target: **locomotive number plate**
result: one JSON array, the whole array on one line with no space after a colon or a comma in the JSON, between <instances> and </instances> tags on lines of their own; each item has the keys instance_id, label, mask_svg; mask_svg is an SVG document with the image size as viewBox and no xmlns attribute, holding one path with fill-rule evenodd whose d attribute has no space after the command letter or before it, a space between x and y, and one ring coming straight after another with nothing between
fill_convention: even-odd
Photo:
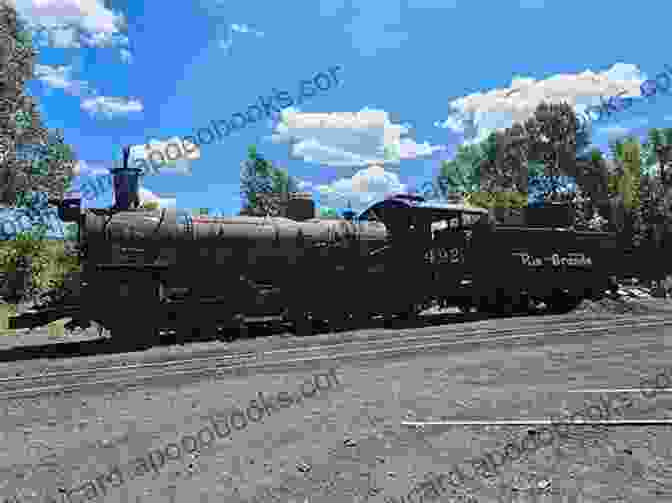
<instances>
[{"instance_id":1,"label":"locomotive number plate","mask_svg":"<svg viewBox=\"0 0 672 503\"><path fill-rule=\"evenodd\" d=\"M432 248L426 252L425 257L426 261L433 264L442 263L464 263L464 257L461 248Z\"/></svg>"}]
</instances>

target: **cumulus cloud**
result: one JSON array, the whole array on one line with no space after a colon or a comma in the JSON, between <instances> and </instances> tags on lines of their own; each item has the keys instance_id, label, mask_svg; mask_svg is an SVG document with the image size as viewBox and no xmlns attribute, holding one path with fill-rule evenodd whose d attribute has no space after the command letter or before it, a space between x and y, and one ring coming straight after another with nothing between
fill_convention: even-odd
<instances>
[{"instance_id":1,"label":"cumulus cloud","mask_svg":"<svg viewBox=\"0 0 672 503\"><path fill-rule=\"evenodd\" d=\"M9 2L30 25L46 27L62 26L64 24L76 24L84 30L94 33L102 32L109 33L114 33L119 30L119 26L124 24L124 16L109 9L99 0L9 0Z\"/></svg>"},{"instance_id":2,"label":"cumulus cloud","mask_svg":"<svg viewBox=\"0 0 672 503\"><path fill-rule=\"evenodd\" d=\"M289 143L291 158L336 167L358 167L373 164L396 165L403 159L413 159L431 156L435 152L445 150L446 146L432 146L427 143L418 144L409 138L401 138L409 132L408 127L390 122L387 112L380 110L364 109L358 112L312 113L301 113L292 108L285 108L282 113L280 119L275 125L271 140L275 143Z\"/></svg>"},{"instance_id":3,"label":"cumulus cloud","mask_svg":"<svg viewBox=\"0 0 672 503\"><path fill-rule=\"evenodd\" d=\"M117 48L128 52L129 39L122 32L127 32L127 22L123 14L108 9L106 4L98 0L9 0L32 33L35 45L39 47L61 48L65 49L78 48Z\"/></svg>"},{"instance_id":4,"label":"cumulus cloud","mask_svg":"<svg viewBox=\"0 0 672 503\"><path fill-rule=\"evenodd\" d=\"M143 110L142 104L139 100L127 98L99 96L85 99L81 102L81 109L87 112L92 116L103 116L109 118L128 115L132 113L137 113Z\"/></svg>"},{"instance_id":5,"label":"cumulus cloud","mask_svg":"<svg viewBox=\"0 0 672 503\"><path fill-rule=\"evenodd\" d=\"M49 87L62 90L68 94L81 97L96 95L98 93L90 85L87 81L74 79L72 76L72 66L55 66L35 64L35 77Z\"/></svg>"},{"instance_id":6,"label":"cumulus cloud","mask_svg":"<svg viewBox=\"0 0 672 503\"><path fill-rule=\"evenodd\" d=\"M129 160L130 166L145 165L138 160L143 160L150 164L154 161L154 165L156 165L160 174L167 174L192 175L192 162L201 158L201 150L199 146L178 137L174 137L164 141L152 140L145 144L131 146ZM169 157L175 157L180 156L174 160ZM168 149L170 144L174 145ZM151 152L158 152L155 155ZM185 143L187 148L184 148Z\"/></svg>"},{"instance_id":7,"label":"cumulus cloud","mask_svg":"<svg viewBox=\"0 0 672 503\"><path fill-rule=\"evenodd\" d=\"M587 107L601 105L600 97L616 96L636 98L641 97L640 86L647 77L634 64L616 63L609 70L599 73L588 70L578 74L560 74L538 81L533 78L517 76L513 78L510 87L483 92L477 92L449 102L449 114L446 120L434 124L439 127L448 128L463 135L467 143L481 141L492 131L509 127L515 122L523 122L530 117L541 102L554 103L566 102L575 108L577 113L583 113Z\"/></svg>"},{"instance_id":8,"label":"cumulus cloud","mask_svg":"<svg viewBox=\"0 0 672 503\"><path fill-rule=\"evenodd\" d=\"M72 78L72 66L55 66L35 64L35 77L51 89L61 89L67 94L81 98L80 108L93 116L99 115L109 118L141 112L143 108L142 103L136 99L98 96L98 92L86 81Z\"/></svg>"},{"instance_id":9,"label":"cumulus cloud","mask_svg":"<svg viewBox=\"0 0 672 503\"><path fill-rule=\"evenodd\" d=\"M310 182L303 182L300 186L301 190L314 189L319 195L320 205L335 208L346 208L350 202L353 210L358 212L367 208L372 204L383 199L390 194L406 191L406 185L401 183L397 174L385 170L383 166L377 165L372 165L355 173L352 177L340 179L326 185L315 185Z\"/></svg>"}]
</instances>

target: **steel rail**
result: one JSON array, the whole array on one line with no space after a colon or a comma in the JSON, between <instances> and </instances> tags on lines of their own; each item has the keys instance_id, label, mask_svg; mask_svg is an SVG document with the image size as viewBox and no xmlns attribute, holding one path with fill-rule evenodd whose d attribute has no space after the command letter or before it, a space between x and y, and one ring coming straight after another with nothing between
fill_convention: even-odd
<instances>
[{"instance_id":1,"label":"steel rail","mask_svg":"<svg viewBox=\"0 0 672 503\"><path fill-rule=\"evenodd\" d=\"M371 341L382 344L392 343L398 341L406 342L429 341L450 336L471 338L480 335L501 335L518 333L520 335L549 326L544 319L533 326L504 328L500 329L464 330L462 326L434 326L405 329L416 333L420 331L431 331L426 334L415 336L409 336L400 329L391 335L376 333L367 336L365 340L331 341L325 341L315 345L307 346L297 343L291 347L270 350L266 353L275 354L305 352L343 348L347 345L357 344L366 346ZM85 377L93 373L99 374L112 371L148 368L170 369L171 366L202 362L209 362L217 358L221 359L258 357L258 352L250 351L234 353L230 355L221 355L227 348L201 351L198 357L184 358L178 357L156 361L133 364L124 363L118 366L101 365L89 366L81 369L21 376L0 378L0 387L9 384L44 378L54 378ZM610 320L607 326L615 328L637 321L662 322L672 319L668 317L652 316ZM576 322L571 320L559 325L585 329L594 326L604 326L603 320L593 321L589 320Z\"/></svg>"},{"instance_id":2,"label":"steel rail","mask_svg":"<svg viewBox=\"0 0 672 503\"><path fill-rule=\"evenodd\" d=\"M321 362L333 363L339 360L373 360L388 357L399 357L434 350L445 350L451 347L481 345L509 341L523 344L530 340L537 339L541 341L549 337L572 335L603 335L614 329L636 329L662 327L672 324L672 317L661 320L645 322L638 320L630 324L618 323L592 327L581 326L576 328L550 330L541 334L538 326L523 333L501 335L512 330L496 331L487 331L462 340L445 340L433 343L428 341L445 338L445 335L430 334L413 338L413 344L408 344L410 339L399 337L395 340L337 343L326 346L320 345L304 348L271 350L261 354L249 352L232 355L164 362L144 363L128 366L100 368L1 379L0 386L5 390L0 392L0 399L7 399L46 394L78 391L87 386L110 385L132 387L155 379L180 376L193 377L203 377L209 374L214 378L244 370L282 371L295 366ZM309 355L313 350L338 349L343 351L327 354ZM150 375L128 374L129 370L141 371L150 370ZM385 348L396 341L404 344ZM266 357L285 356L273 361ZM100 378L102 373L105 379L86 380L93 377ZM73 379L70 383L57 382L65 379ZM15 389L6 389L18 385Z\"/></svg>"}]
</instances>

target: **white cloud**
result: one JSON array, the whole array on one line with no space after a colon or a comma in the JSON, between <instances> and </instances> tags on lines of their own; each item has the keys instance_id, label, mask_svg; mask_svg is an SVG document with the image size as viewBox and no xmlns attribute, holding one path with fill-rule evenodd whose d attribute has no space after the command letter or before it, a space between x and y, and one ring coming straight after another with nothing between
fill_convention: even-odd
<instances>
[{"instance_id":1,"label":"white cloud","mask_svg":"<svg viewBox=\"0 0 672 503\"><path fill-rule=\"evenodd\" d=\"M74 27L66 26L61 27L59 26L44 30L47 39L42 39L47 43L42 43L39 45L55 48L81 48L81 44L79 40L79 31Z\"/></svg>"},{"instance_id":2,"label":"white cloud","mask_svg":"<svg viewBox=\"0 0 672 503\"><path fill-rule=\"evenodd\" d=\"M35 64L35 77L51 88L60 89L73 96L86 97L98 94L90 85L87 81L72 79L72 66L55 66Z\"/></svg>"},{"instance_id":3,"label":"white cloud","mask_svg":"<svg viewBox=\"0 0 672 503\"><path fill-rule=\"evenodd\" d=\"M355 211L361 211L392 193L405 192L407 188L405 184L400 183L399 178L395 173L387 171L380 165L374 165L358 171L351 178L342 178L328 185L315 186L310 182L305 182L304 188L313 187L320 195L320 205L336 208L346 208L349 202Z\"/></svg>"},{"instance_id":4,"label":"white cloud","mask_svg":"<svg viewBox=\"0 0 672 503\"><path fill-rule=\"evenodd\" d=\"M291 158L337 167L358 167L373 164L399 164L400 159L413 159L431 156L434 152L445 150L445 146L432 146L427 143L418 144L408 138L400 138L410 132L408 127L390 122L387 112L380 110L364 109L358 112L314 113L300 113L289 107L282 112L280 121L276 124L271 138L274 143L289 143Z\"/></svg>"},{"instance_id":5,"label":"white cloud","mask_svg":"<svg viewBox=\"0 0 672 503\"><path fill-rule=\"evenodd\" d=\"M109 9L99 0L9 0L14 6L18 13L31 25L45 27L61 26L65 24L75 24L87 31L95 33L101 32L114 33L118 31L118 27L124 23L124 18L122 14L116 13Z\"/></svg>"},{"instance_id":6,"label":"white cloud","mask_svg":"<svg viewBox=\"0 0 672 503\"><path fill-rule=\"evenodd\" d=\"M126 98L98 96L97 97L84 99L81 104L81 109L87 111L91 116L102 115L108 118L112 118L116 116L125 116L129 114L141 112L143 109L142 103L138 100Z\"/></svg>"},{"instance_id":7,"label":"white cloud","mask_svg":"<svg viewBox=\"0 0 672 503\"><path fill-rule=\"evenodd\" d=\"M22 20L26 22L28 29L33 32L35 44L40 47L62 48L66 49L87 47L92 48L113 48L128 49L129 39L122 33L127 31L127 23L125 17L120 13L107 8L104 3L99 0L9 0L14 5Z\"/></svg>"},{"instance_id":8,"label":"white cloud","mask_svg":"<svg viewBox=\"0 0 672 503\"><path fill-rule=\"evenodd\" d=\"M174 137L164 141L150 140L148 144L144 144L131 146L129 160L130 166L135 166L137 160L143 159L149 163L152 161L157 165L160 174L167 174L192 175L192 162L201 158L201 150L199 146L188 141L184 141L177 137ZM176 155L181 156L175 160L171 160L170 157L175 157ZM169 149L167 148L169 144L175 145ZM161 157L166 161L161 164ZM158 152L158 154L152 154L152 152ZM188 149L184 148L185 143Z\"/></svg>"},{"instance_id":9,"label":"white cloud","mask_svg":"<svg viewBox=\"0 0 672 503\"><path fill-rule=\"evenodd\" d=\"M50 88L62 90L68 94L81 98L81 109L86 111L93 116L99 114L109 118L141 112L143 108L142 103L136 99L98 96L98 92L86 81L72 78L72 66L54 66L35 64L35 76Z\"/></svg>"},{"instance_id":10,"label":"white cloud","mask_svg":"<svg viewBox=\"0 0 672 503\"><path fill-rule=\"evenodd\" d=\"M640 85L646 78L635 64L616 63L609 70L599 73L587 70L579 74L559 74L540 81L527 77L514 77L509 88L495 89L484 93L478 92L449 102L449 115L446 120L435 124L463 134L466 140L476 141L486 137L490 131L509 127L515 122L522 122L531 116L538 105L543 101L550 103L568 102L579 114L589 106L601 105L600 96L614 96L623 91L622 97L641 97Z\"/></svg>"}]
</instances>

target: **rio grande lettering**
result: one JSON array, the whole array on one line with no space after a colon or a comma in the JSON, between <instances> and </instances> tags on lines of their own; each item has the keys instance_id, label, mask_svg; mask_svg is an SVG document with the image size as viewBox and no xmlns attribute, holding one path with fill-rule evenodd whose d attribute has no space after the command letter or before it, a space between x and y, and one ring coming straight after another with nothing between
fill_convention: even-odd
<instances>
[{"instance_id":1,"label":"rio grande lettering","mask_svg":"<svg viewBox=\"0 0 672 503\"><path fill-rule=\"evenodd\" d=\"M548 257L534 257L527 253L514 253L514 255L520 256L522 265L533 267L539 267L543 266L544 262L549 263L549 262L554 266L575 266L579 267L588 266L592 266L592 259L580 253L571 253L566 256L560 256L559 254L555 253Z\"/></svg>"}]
</instances>

